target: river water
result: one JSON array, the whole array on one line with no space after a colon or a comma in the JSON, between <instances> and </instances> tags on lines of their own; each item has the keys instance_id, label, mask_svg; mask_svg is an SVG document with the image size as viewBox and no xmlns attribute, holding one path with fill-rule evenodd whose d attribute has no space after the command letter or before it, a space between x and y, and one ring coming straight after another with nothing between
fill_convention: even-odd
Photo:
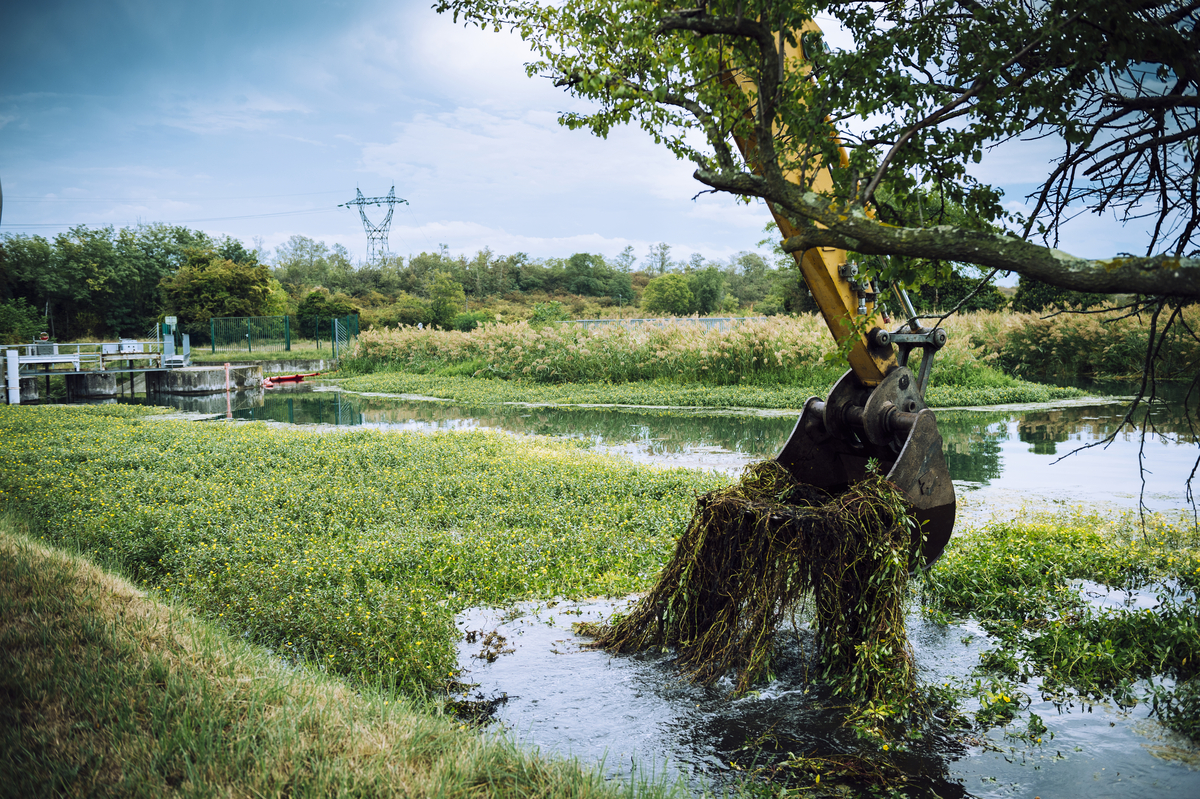
<instances>
[{"instance_id":1,"label":"river water","mask_svg":"<svg viewBox=\"0 0 1200 799\"><path fill-rule=\"evenodd\" d=\"M857 746L808 677L800 651L808 634L804 628L780 635L782 648L795 652L773 682L750 696L731 701L722 685L706 690L684 681L668 655L615 656L587 649L571 631L571 622L605 618L621 603L599 601L526 604L508 609L475 608L459 618L460 629L501 634L511 652L487 661L477 644L460 644L460 661L473 698L496 701L498 725L530 747L579 758L623 779L665 774L699 791L728 787L739 769L786 760L788 753L823 756L852 752ZM1159 409L1151 416L1156 432L1143 441L1134 430L1120 431L1108 445L1070 454L1082 446L1101 441L1119 428L1125 405L1117 399L1087 399L1052 405L936 411L960 505L960 530L994 515L1074 505L1114 509L1178 510L1187 507L1185 484L1197 457L1197 443L1177 402ZM1105 704L1055 705L1029 683L1024 711L1013 724L973 738L934 735L902 756L912 779L909 794L948 797L1200 797L1200 749L1151 720L1144 704L1126 708ZM796 413L511 406L474 408L451 402L344 393L331 386L304 384L232 397L227 414L226 398L172 398L173 407L215 418L421 431L484 429L585 439L600 449L650 464L719 470L735 476L746 463L775 455L792 430ZM913 614L907 624L923 680L968 682L981 653L994 644L971 621L938 626ZM1153 608L1157 601L1153 589L1113 599L1103 586L1080 586L1101 603ZM1049 727L1040 745L1019 734L1033 712Z\"/></svg>"},{"instance_id":2,"label":"river water","mask_svg":"<svg viewBox=\"0 0 1200 799\"><path fill-rule=\"evenodd\" d=\"M1127 427L1109 445L1075 452L1084 445L1098 443L1118 429L1126 405L1120 398L1093 398L1046 405L1012 406L936 411L949 467L964 514L1005 513L1024 504L1086 504L1093 507L1136 508L1140 497L1149 509L1166 511L1186 507L1185 484L1200 452L1178 401L1157 409L1151 418L1158 432L1144 443L1145 470L1139 469L1140 435ZM234 419L313 425L359 426L412 431L487 429L513 433L569 437L590 441L596 448L648 464L718 470L736 476L747 463L774 456L789 436L797 418L796 411L744 411L578 407L569 408L521 405L471 407L448 401L419 401L392 396L350 394L331 386L305 383L263 391L235 394L229 406ZM210 397L162 397L155 400L186 411L224 418L228 406L224 394Z\"/></svg>"}]
</instances>

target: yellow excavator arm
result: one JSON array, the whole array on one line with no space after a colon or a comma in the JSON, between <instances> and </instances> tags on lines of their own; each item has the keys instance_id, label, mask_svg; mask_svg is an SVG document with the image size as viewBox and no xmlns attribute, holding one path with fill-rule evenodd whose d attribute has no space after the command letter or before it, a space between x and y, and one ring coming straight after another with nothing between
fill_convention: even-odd
<instances>
[{"instance_id":1,"label":"yellow excavator arm","mask_svg":"<svg viewBox=\"0 0 1200 799\"><path fill-rule=\"evenodd\" d=\"M956 512L956 500L934 414L925 404L924 395L935 353L947 341L943 330L921 328L908 308L908 326L889 333L884 326L890 320L877 305L874 287L860 281L844 250L833 248L815 248L793 254L803 277L832 334L840 344L849 343L849 371L835 384L826 400L810 397L793 431L777 458L798 480L836 492L865 476L869 463L875 461L912 504L914 565L933 565L951 536ZM809 69L803 53L791 43L783 41L787 69ZM827 168L818 168L809 187L819 192L830 190L834 184ZM772 204L771 210L781 234L786 238L797 234L793 223ZM757 95L757 87L742 73L734 70L730 77L749 99ZM923 349L920 376L913 375L906 366L912 348ZM751 148L739 140L739 148L753 167ZM811 20L800 33L821 30ZM801 186L798 171L784 177Z\"/></svg>"},{"instance_id":2,"label":"yellow excavator arm","mask_svg":"<svg viewBox=\"0 0 1200 799\"><path fill-rule=\"evenodd\" d=\"M866 386L876 386L897 363L893 348L875 343L872 331L883 328L886 318L876 312L875 295L857 281L854 266L847 263L847 251L831 247L811 249L794 255L804 279L834 338L841 344L848 338L854 339L848 354L850 366L859 381ZM802 50L784 38L782 45L788 70L806 71L810 68ZM822 193L832 190L833 181L827 167L812 170L811 188ZM796 235L797 231L791 221L773 205L769 204L779 231L785 239ZM757 95L757 87L741 70L732 70L729 76L748 98ZM797 41L802 40L805 33L820 32L820 28L810 20L805 24ZM737 143L744 157L752 163L751 147L739 138ZM803 179L797 170L784 173L784 178L800 186ZM863 324L855 327L855 319L861 319ZM841 158L847 159L843 149Z\"/></svg>"}]
</instances>

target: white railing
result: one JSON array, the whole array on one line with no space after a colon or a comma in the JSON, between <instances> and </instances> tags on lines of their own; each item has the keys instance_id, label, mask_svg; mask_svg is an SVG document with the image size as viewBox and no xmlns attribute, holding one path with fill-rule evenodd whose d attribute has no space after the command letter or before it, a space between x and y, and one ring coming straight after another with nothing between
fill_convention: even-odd
<instances>
[{"instance_id":1,"label":"white railing","mask_svg":"<svg viewBox=\"0 0 1200 799\"><path fill-rule=\"evenodd\" d=\"M19 403L21 378L92 372L122 372L177 368L190 364L190 347L189 336L184 334L182 352L177 354L173 337L160 340L121 339L117 342L91 342L69 343L37 342L6 347L4 351L7 385L10 405ZM123 365L131 362L146 362L139 366Z\"/></svg>"},{"instance_id":2,"label":"white railing","mask_svg":"<svg viewBox=\"0 0 1200 799\"><path fill-rule=\"evenodd\" d=\"M126 339L118 342L68 343L34 342L8 349L9 357L15 352L18 356L18 362L24 377L44 374L43 370L26 370L25 366L53 366L63 364L70 366L73 371L97 370L106 371L111 363L131 361L147 361L151 364L162 366L163 342Z\"/></svg>"}]
</instances>

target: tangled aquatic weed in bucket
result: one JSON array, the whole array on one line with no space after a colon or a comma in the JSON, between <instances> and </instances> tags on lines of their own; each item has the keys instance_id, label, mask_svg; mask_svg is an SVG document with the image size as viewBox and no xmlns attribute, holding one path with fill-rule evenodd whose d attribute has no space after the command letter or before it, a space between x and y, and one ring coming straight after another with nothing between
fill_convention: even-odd
<instances>
[{"instance_id":1,"label":"tangled aquatic weed in bucket","mask_svg":"<svg viewBox=\"0 0 1200 799\"><path fill-rule=\"evenodd\" d=\"M595 646L619 653L673 646L683 668L698 683L711 684L727 673L736 673L735 691L740 694L769 673L774 632L784 619L811 599L823 677L835 687L835 692L856 705L881 704L906 707L916 688L914 664L905 629L903 609L909 575L910 519L905 498L884 478L875 474L835 496L796 481L774 460L749 465L739 483L699 496L694 517L652 590L628 613L606 626L585 626L579 631L596 636Z\"/></svg>"}]
</instances>

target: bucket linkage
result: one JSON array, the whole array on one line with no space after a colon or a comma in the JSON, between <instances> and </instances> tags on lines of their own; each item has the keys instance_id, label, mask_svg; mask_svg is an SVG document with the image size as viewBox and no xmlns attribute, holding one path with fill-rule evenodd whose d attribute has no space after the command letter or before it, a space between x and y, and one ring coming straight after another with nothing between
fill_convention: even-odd
<instances>
[{"instance_id":1,"label":"bucket linkage","mask_svg":"<svg viewBox=\"0 0 1200 799\"><path fill-rule=\"evenodd\" d=\"M802 414L776 459L796 480L837 494L867 476L870 461L911 501L915 522L912 567L930 567L937 561L949 540L955 520L956 501L934 413L924 404L923 386L906 366L897 366L872 390L861 385L851 370L837 381L825 402L814 396L806 402Z\"/></svg>"}]
</instances>

